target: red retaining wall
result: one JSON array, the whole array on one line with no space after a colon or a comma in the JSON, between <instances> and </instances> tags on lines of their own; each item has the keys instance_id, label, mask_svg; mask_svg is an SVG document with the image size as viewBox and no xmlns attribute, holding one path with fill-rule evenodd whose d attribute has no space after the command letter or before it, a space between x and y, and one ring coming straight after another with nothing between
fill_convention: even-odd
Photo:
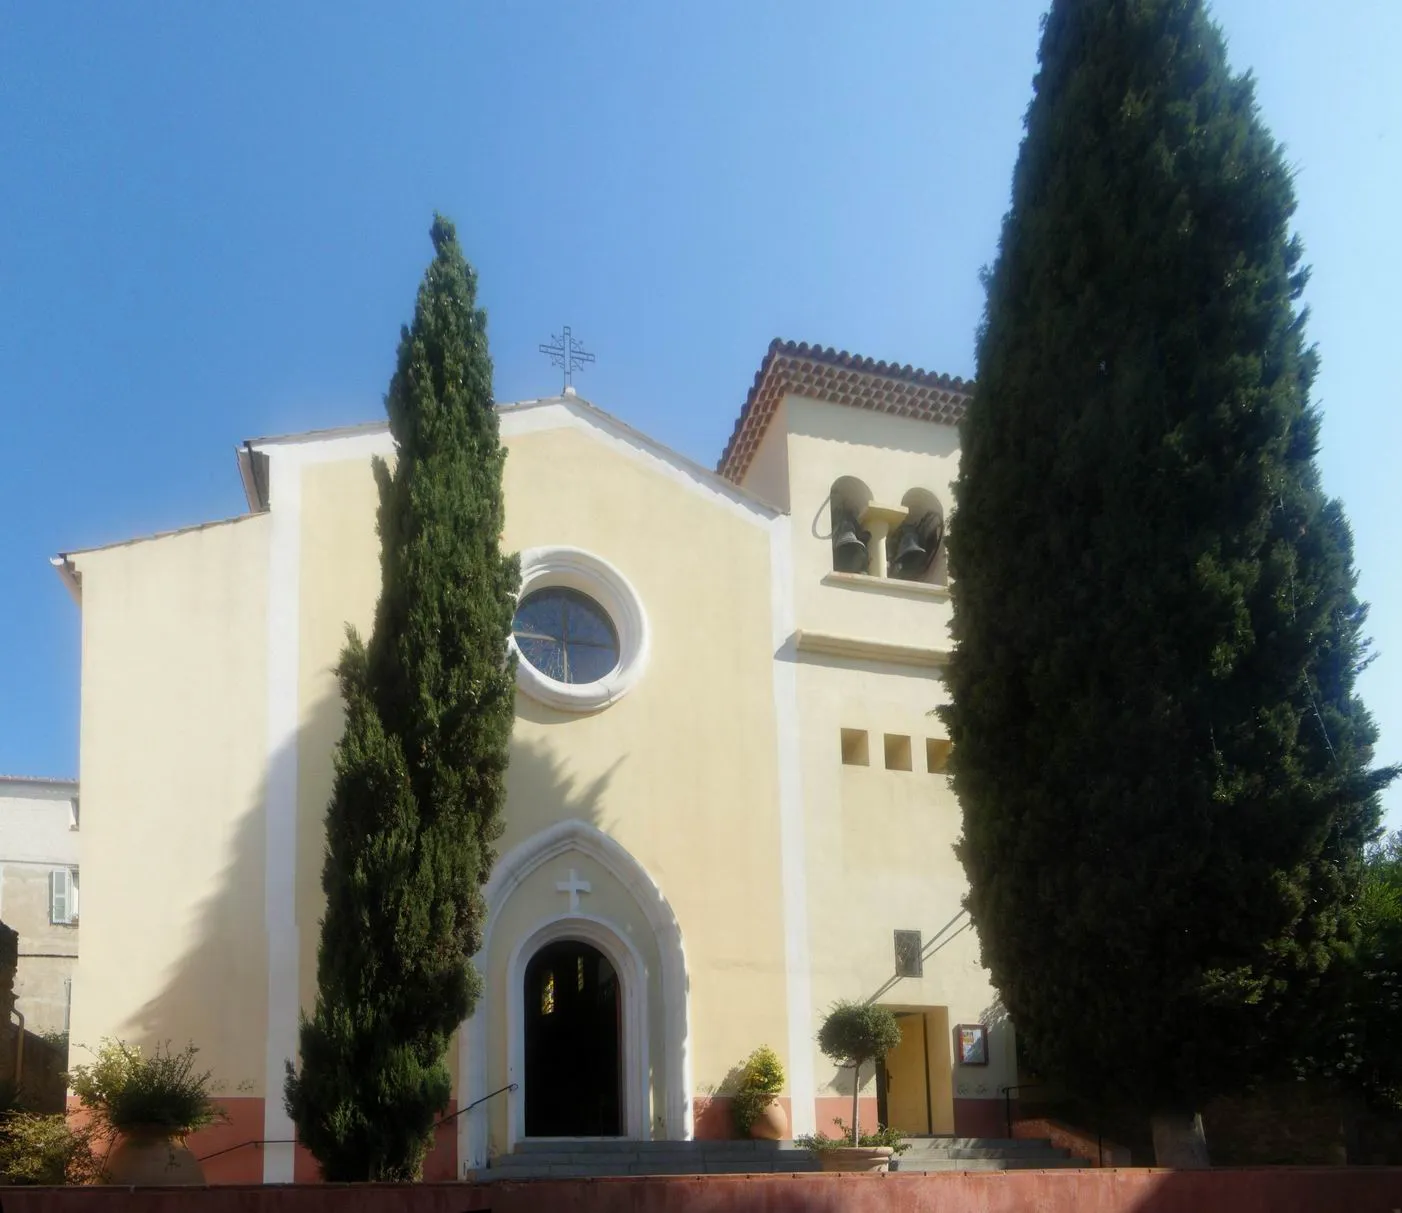
<instances>
[{"instance_id":1,"label":"red retaining wall","mask_svg":"<svg viewBox=\"0 0 1402 1213\"><path fill-rule=\"evenodd\" d=\"M1130 1149L1088 1132L1047 1118L1032 1118L1014 1121L1012 1137L1020 1139L1048 1139L1053 1146L1068 1150L1072 1157L1083 1160L1090 1167L1128 1167L1132 1162Z\"/></svg>"},{"instance_id":2,"label":"red retaining wall","mask_svg":"<svg viewBox=\"0 0 1402 1213\"><path fill-rule=\"evenodd\" d=\"M953 1102L954 1131L956 1136L977 1137L1005 1137L1007 1133L1007 1120L1005 1103L999 1099L954 1097Z\"/></svg>"},{"instance_id":3,"label":"red retaining wall","mask_svg":"<svg viewBox=\"0 0 1402 1213\"><path fill-rule=\"evenodd\" d=\"M662 1177L402 1186L303 1185L284 1187L226 1187L195 1189L0 1188L4 1213L536 1213L935 1213L1223 1213L1392 1213L1402 1206L1402 1168L1337 1168L1250 1169L1185 1172L1104 1169L933 1174Z\"/></svg>"}]
</instances>

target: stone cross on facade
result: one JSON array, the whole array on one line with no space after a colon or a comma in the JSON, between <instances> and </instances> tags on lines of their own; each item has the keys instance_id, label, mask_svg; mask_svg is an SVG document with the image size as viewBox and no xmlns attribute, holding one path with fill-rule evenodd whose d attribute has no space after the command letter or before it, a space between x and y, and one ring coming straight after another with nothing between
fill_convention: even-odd
<instances>
[{"instance_id":1,"label":"stone cross on facade","mask_svg":"<svg viewBox=\"0 0 1402 1213\"><path fill-rule=\"evenodd\" d=\"M570 911L576 913L580 910L579 894L592 892L590 882L581 879L575 869L571 867L569 871L567 880L556 882L557 891L568 894L570 898Z\"/></svg>"}]
</instances>

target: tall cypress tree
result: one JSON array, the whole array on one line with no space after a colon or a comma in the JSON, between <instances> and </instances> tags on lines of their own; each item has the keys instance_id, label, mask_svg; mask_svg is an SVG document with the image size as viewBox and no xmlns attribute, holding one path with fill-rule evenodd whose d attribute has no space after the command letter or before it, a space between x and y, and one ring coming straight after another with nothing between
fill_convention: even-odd
<instances>
[{"instance_id":1,"label":"tall cypress tree","mask_svg":"<svg viewBox=\"0 0 1402 1213\"><path fill-rule=\"evenodd\" d=\"M327 903L318 955L318 993L315 1011L301 1026L301 1071L288 1067L285 1105L328 1180L407 1180L419 1177L436 1115L448 1102L451 1081L443 1059L452 1033L476 1005L480 982L469 960L480 947L485 908L481 893L498 835L514 706L514 674L506 649L519 579L518 560L501 554L503 450L493 405L484 313L475 305L475 275L462 256L451 222L436 216L431 232L435 255L420 288L412 326L403 331L386 407L397 452L394 469L377 460L382 589L368 646L351 630L338 670L347 719L336 757L323 877Z\"/></svg>"},{"instance_id":2,"label":"tall cypress tree","mask_svg":"<svg viewBox=\"0 0 1402 1213\"><path fill-rule=\"evenodd\" d=\"M1339 504L1323 496L1315 463L1319 418L1309 399L1317 356L1304 342L1302 245L1288 231L1295 205L1290 170L1257 113L1250 77L1230 73L1222 36L1198 0L1054 0L1043 26L1038 70L978 340L976 392L965 421L950 547L956 649L948 674L954 782L965 815L960 850L985 961L1036 1068L1088 1098L1128 1101L1156 1115L1156 1142L1194 1135L1193 1112L1208 1096L1264 1073L1297 1043L1293 1008L1352 941L1362 848L1377 829L1380 790L1397 772L1371 769L1375 729L1353 689L1364 652L1349 529Z\"/></svg>"}]
</instances>

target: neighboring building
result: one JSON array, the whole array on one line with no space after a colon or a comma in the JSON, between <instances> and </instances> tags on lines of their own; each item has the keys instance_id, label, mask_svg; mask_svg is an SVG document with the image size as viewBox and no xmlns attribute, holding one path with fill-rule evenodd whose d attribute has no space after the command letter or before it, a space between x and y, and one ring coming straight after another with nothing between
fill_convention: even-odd
<instances>
[{"instance_id":1,"label":"neighboring building","mask_svg":"<svg viewBox=\"0 0 1402 1213\"><path fill-rule=\"evenodd\" d=\"M725 1078L757 1044L774 1045L787 1067L792 1132L802 1134L850 1114L850 1078L824 1059L814 1041L823 1010L837 998L876 999L901 1011L905 1037L876 1084L864 1079L865 1121L878 1112L906 1132L1000 1133L1003 1087L1016 1081L1012 1030L998 1007L961 902L966 883L953 851L961 816L943 770L949 746L932 710L941 703L951 615L939 536L958 462L957 427L969 389L959 380L776 341L765 359L716 474L699 467L573 395L503 406L507 548L522 551L519 686L504 835L489 887L484 1000L452 1048L456 1108L486 1098L444 1131L429 1174L456 1173L530 1136L688 1137L727 1134ZM384 424L248 442L238 458L251 512L233 520L61 557L57 562L83 606L81 777L84 794L84 895L93 911L74 996L74 1039L194 1040L222 1084L231 1121L224 1141L291 1138L281 1096L285 1060L296 1055L298 1015L314 1002L324 819L343 714L333 673L348 622L368 633L380 584L372 456L393 454ZM213 1178L287 1180L315 1173L301 1152L272 1144L223 1155Z\"/></svg>"},{"instance_id":2,"label":"neighboring building","mask_svg":"<svg viewBox=\"0 0 1402 1213\"><path fill-rule=\"evenodd\" d=\"M72 983L78 957L78 895L79 883L78 784L71 781L0 775L0 919L18 933L18 963L15 983L16 1005L29 1031L38 1034L68 1032Z\"/></svg>"}]
</instances>

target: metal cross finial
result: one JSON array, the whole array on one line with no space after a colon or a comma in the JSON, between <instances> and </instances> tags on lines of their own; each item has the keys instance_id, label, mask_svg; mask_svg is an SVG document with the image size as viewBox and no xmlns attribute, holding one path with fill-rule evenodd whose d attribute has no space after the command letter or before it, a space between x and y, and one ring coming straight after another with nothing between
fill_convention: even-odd
<instances>
[{"instance_id":1,"label":"metal cross finial","mask_svg":"<svg viewBox=\"0 0 1402 1213\"><path fill-rule=\"evenodd\" d=\"M564 374L564 391L568 394L573 393L572 376L574 371L584 369L585 365L595 362L595 355L584 350L581 344L573 339L570 327L565 325L562 336L552 335L552 343L547 344L543 343L538 347L540 352L549 356L552 365L562 367Z\"/></svg>"}]
</instances>

